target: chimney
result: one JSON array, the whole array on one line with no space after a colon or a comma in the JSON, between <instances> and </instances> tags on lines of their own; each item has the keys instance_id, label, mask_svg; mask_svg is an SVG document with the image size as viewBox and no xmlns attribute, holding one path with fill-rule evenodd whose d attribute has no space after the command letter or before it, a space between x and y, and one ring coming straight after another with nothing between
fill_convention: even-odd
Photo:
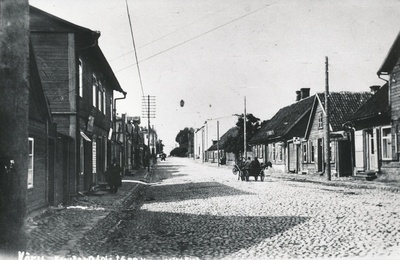
<instances>
[{"instance_id":1,"label":"chimney","mask_svg":"<svg viewBox=\"0 0 400 260\"><path fill-rule=\"evenodd\" d=\"M310 88L302 88L300 89L301 93L301 99L303 99L309 97L310 93Z\"/></svg>"},{"instance_id":2,"label":"chimney","mask_svg":"<svg viewBox=\"0 0 400 260\"><path fill-rule=\"evenodd\" d=\"M378 85L372 85L374 86L370 86L370 89L373 94L375 94L380 88L380 86Z\"/></svg>"},{"instance_id":3,"label":"chimney","mask_svg":"<svg viewBox=\"0 0 400 260\"><path fill-rule=\"evenodd\" d=\"M297 91L296 92L296 102L301 100L301 91L299 90Z\"/></svg>"}]
</instances>

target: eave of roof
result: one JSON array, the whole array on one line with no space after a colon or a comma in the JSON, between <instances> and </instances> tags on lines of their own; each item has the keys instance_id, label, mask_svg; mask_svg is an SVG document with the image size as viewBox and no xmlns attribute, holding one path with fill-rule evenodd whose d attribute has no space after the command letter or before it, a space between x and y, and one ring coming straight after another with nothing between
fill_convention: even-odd
<instances>
[{"instance_id":1,"label":"eave of roof","mask_svg":"<svg viewBox=\"0 0 400 260\"><path fill-rule=\"evenodd\" d=\"M312 105L314 101L315 95L313 95L290 105L280 109L270 120L267 124L262 127L259 131L249 142L251 144L258 144L274 140L279 140L284 139L289 132L311 109Z\"/></svg>"},{"instance_id":2,"label":"eave of roof","mask_svg":"<svg viewBox=\"0 0 400 260\"><path fill-rule=\"evenodd\" d=\"M400 32L399 32L387 55L383 63L379 69L377 73L379 75L385 74L389 74L392 70L399 59L400 57Z\"/></svg>"},{"instance_id":3,"label":"eave of roof","mask_svg":"<svg viewBox=\"0 0 400 260\"><path fill-rule=\"evenodd\" d=\"M108 79L113 90L120 92L126 95L126 92L122 88L119 83L115 75L103 53L100 48L97 41L100 36L100 32L91 30L87 28L77 25L53 15L44 11L33 6L30 6L30 12L38 15L39 17L42 16L46 17L50 22L44 25L55 25L53 26L47 26L43 27L39 26L41 23L43 26L43 22L40 22L40 19L37 19L35 15L31 15L31 19L30 30L36 32L59 32L61 26L57 26L54 24L62 25L63 30L62 28L61 32L71 32L78 33L86 41L88 41L86 46L79 51L86 51L92 53L98 60L103 68L103 72ZM38 24L36 27L35 24Z\"/></svg>"},{"instance_id":4,"label":"eave of roof","mask_svg":"<svg viewBox=\"0 0 400 260\"><path fill-rule=\"evenodd\" d=\"M357 110L351 118L351 120L355 123L366 120L384 117L390 118L389 94L388 92L389 90L388 83L383 86L368 100Z\"/></svg>"},{"instance_id":5,"label":"eave of roof","mask_svg":"<svg viewBox=\"0 0 400 260\"><path fill-rule=\"evenodd\" d=\"M213 144L206 150L209 151L217 150L217 148L221 149L224 149L225 147L226 142L230 136L236 137L239 133L239 128L236 126L231 128L228 131L223 134L219 140L218 147L217 146L217 144Z\"/></svg>"},{"instance_id":6,"label":"eave of roof","mask_svg":"<svg viewBox=\"0 0 400 260\"><path fill-rule=\"evenodd\" d=\"M54 21L62 24L67 27L65 31L74 32L79 31L81 32L91 34L96 32L89 29L75 24L61 18L53 15L40 9L30 5L30 11L32 14L32 12L37 14L46 16L50 19ZM40 31L40 28L32 28L32 24L36 21L32 20L35 17L31 15L31 27L30 29L36 31ZM46 28L46 31L53 31L53 29L51 28Z\"/></svg>"}]
</instances>

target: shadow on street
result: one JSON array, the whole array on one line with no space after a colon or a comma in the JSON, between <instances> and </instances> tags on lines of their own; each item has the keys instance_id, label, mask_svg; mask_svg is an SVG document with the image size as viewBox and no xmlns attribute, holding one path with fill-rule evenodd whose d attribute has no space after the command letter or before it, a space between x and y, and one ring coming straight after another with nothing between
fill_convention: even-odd
<instances>
[{"instance_id":1,"label":"shadow on street","mask_svg":"<svg viewBox=\"0 0 400 260\"><path fill-rule=\"evenodd\" d=\"M158 202L171 202L188 200L197 199L204 199L212 197L232 196L243 195L251 195L252 193L247 192L233 188L229 186L216 182L196 182L192 183L167 184L162 184L149 187L147 191L148 196L147 203Z\"/></svg>"},{"instance_id":2,"label":"shadow on street","mask_svg":"<svg viewBox=\"0 0 400 260\"><path fill-rule=\"evenodd\" d=\"M272 217L264 216L224 216L185 214L162 212L154 212L146 210L140 210L133 215L128 216L123 220L119 229L109 236L109 240L100 250L106 250L98 253L123 252L128 256L140 257L152 259L154 257L178 257L187 256L198 257L202 259L209 257L224 257L239 251L260 243L266 239L276 236L308 220L306 217L286 216L276 216ZM218 250L218 255L214 252Z\"/></svg>"}]
</instances>

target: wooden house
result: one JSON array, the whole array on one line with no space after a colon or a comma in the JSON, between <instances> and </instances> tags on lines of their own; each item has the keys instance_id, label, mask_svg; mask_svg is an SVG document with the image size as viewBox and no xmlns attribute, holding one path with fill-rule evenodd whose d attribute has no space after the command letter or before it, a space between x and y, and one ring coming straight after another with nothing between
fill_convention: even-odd
<instances>
[{"instance_id":1,"label":"wooden house","mask_svg":"<svg viewBox=\"0 0 400 260\"><path fill-rule=\"evenodd\" d=\"M304 88L297 92L296 102L279 110L253 137L249 142L250 144L256 152L254 156L262 158L264 163L270 161L277 172L298 172L300 167L298 143L300 137L304 136L311 110L314 100L314 96L310 97L308 88Z\"/></svg>"},{"instance_id":2,"label":"wooden house","mask_svg":"<svg viewBox=\"0 0 400 260\"><path fill-rule=\"evenodd\" d=\"M358 109L351 119L351 125L354 131L354 151L355 169L354 174L362 176L364 175L371 174L375 175L376 173L380 172L383 160L387 160L387 143L383 137L390 133L391 125L389 100L388 83L383 86L372 86L371 88L374 94L365 104Z\"/></svg>"},{"instance_id":3,"label":"wooden house","mask_svg":"<svg viewBox=\"0 0 400 260\"><path fill-rule=\"evenodd\" d=\"M37 60L40 77L45 94L48 99L52 117L57 126L59 133L72 139L72 147L69 154L71 161L67 168L74 173L70 183L76 191L86 191L93 185L103 178L103 173L111 160L113 123L113 108L113 90L126 94L122 89L101 50L97 43L100 33L68 22L31 6L30 11L30 19L31 41Z\"/></svg>"},{"instance_id":4,"label":"wooden house","mask_svg":"<svg viewBox=\"0 0 400 260\"><path fill-rule=\"evenodd\" d=\"M231 137L235 137L239 136L239 128L236 126L231 128L226 132L219 138L219 142L215 141L212 146L209 147L206 152L210 162L214 162L217 163L219 158L220 160L225 157L225 164L234 164L235 162L235 155L232 153L226 152L226 148L228 139ZM219 157L218 157L218 153L219 153Z\"/></svg>"},{"instance_id":5,"label":"wooden house","mask_svg":"<svg viewBox=\"0 0 400 260\"><path fill-rule=\"evenodd\" d=\"M380 151L382 160L380 168L381 172L388 175L388 177L398 179L400 178L399 172L400 164L399 159L400 143L399 139L400 131L400 32L391 47L383 63L377 73L379 77L387 81L388 87L390 124L386 120L387 125L382 127L382 129L379 134L378 140L380 144Z\"/></svg>"},{"instance_id":6,"label":"wooden house","mask_svg":"<svg viewBox=\"0 0 400 260\"><path fill-rule=\"evenodd\" d=\"M331 92L328 97L329 107L330 155L331 172L340 176L351 176L353 171L353 160L354 156L352 146L352 139L345 126L352 116L372 95L370 92ZM299 146L300 154L299 160L301 164L299 171L306 173L325 173L325 137L326 133L325 124L326 117L325 106L325 93L320 93L315 96L308 124L304 136L302 136Z\"/></svg>"},{"instance_id":7,"label":"wooden house","mask_svg":"<svg viewBox=\"0 0 400 260\"><path fill-rule=\"evenodd\" d=\"M61 192L63 183L59 181L61 176L56 173L55 161L57 136L56 126L53 122L47 98L45 97L40 78L35 56L31 45L30 47L29 64L30 75L29 78L29 121L28 133L29 151L28 159L27 198L27 212L28 212L63 201L59 196L64 196ZM61 188L60 193L56 191L61 183Z\"/></svg>"}]
</instances>

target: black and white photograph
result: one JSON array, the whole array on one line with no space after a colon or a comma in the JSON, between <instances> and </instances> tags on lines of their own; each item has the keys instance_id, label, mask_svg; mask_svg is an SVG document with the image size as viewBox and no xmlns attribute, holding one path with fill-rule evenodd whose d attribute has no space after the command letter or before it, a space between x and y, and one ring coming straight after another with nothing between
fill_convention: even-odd
<instances>
[{"instance_id":1,"label":"black and white photograph","mask_svg":"<svg viewBox=\"0 0 400 260\"><path fill-rule=\"evenodd\" d=\"M321 259L398 260L400 254L400 0L56 0L0 0L0 260L108 260Z\"/></svg>"}]
</instances>

